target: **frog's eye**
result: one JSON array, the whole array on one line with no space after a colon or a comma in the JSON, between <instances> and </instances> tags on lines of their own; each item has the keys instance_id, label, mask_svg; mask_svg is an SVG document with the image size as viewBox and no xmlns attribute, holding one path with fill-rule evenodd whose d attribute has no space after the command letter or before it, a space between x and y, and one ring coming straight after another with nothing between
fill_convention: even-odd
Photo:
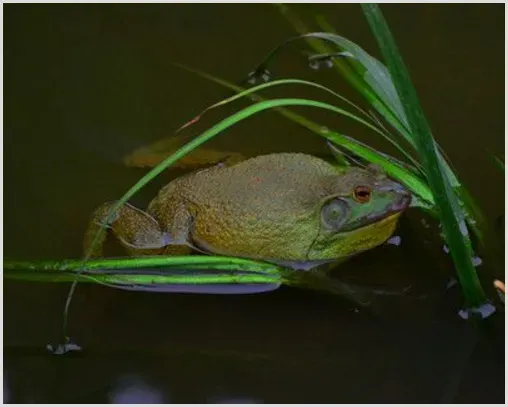
<instances>
[{"instance_id":1,"label":"frog's eye","mask_svg":"<svg viewBox=\"0 0 508 407\"><path fill-rule=\"evenodd\" d=\"M371 188L366 186L357 186L354 190L354 191L353 195L355 200L360 203L365 203L369 201L370 201L372 192Z\"/></svg>"},{"instance_id":2,"label":"frog's eye","mask_svg":"<svg viewBox=\"0 0 508 407\"><path fill-rule=\"evenodd\" d=\"M321 213L323 223L328 227L332 229L337 230L344 224L347 219L348 212L349 212L347 204L343 201L339 199L333 199L324 204L322 208Z\"/></svg>"}]
</instances>

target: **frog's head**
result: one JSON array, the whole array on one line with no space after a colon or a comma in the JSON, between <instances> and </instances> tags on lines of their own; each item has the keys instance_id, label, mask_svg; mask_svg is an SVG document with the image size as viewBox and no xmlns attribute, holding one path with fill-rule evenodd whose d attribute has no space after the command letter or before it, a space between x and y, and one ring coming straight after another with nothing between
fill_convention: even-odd
<instances>
[{"instance_id":1,"label":"frog's head","mask_svg":"<svg viewBox=\"0 0 508 407\"><path fill-rule=\"evenodd\" d=\"M390 179L376 165L371 165L364 169L353 167L347 169L340 175L329 179L326 186L327 196L322 199L318 206L319 231L308 253L308 259L314 259L345 258L380 245L388 239L394 231L399 217L402 211L407 208L411 201L411 194L400 184Z\"/></svg>"}]
</instances>

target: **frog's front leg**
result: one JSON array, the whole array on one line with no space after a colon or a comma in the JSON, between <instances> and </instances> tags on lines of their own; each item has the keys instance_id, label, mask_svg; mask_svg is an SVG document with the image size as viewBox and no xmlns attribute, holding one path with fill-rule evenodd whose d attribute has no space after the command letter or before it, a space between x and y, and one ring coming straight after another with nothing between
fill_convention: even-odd
<instances>
[{"instance_id":1,"label":"frog's front leg","mask_svg":"<svg viewBox=\"0 0 508 407\"><path fill-rule=\"evenodd\" d=\"M172 240L169 234L164 231L156 220L149 214L129 204L124 204L109 221L106 226L106 230L101 230L102 225L106 222L107 218L116 202L110 202L102 205L93 212L84 240L84 252L92 257L102 257L102 247L107 235L107 229L112 230L114 234L127 251L133 256L142 255L156 255L162 253L164 247L171 244ZM100 235L94 247L91 247L98 232Z\"/></svg>"}]
</instances>

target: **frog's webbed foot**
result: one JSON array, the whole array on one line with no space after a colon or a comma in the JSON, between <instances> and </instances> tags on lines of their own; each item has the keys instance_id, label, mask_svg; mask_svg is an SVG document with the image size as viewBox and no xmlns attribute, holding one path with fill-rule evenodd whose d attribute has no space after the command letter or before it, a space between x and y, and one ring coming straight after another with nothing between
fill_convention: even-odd
<instances>
[{"instance_id":1,"label":"frog's webbed foot","mask_svg":"<svg viewBox=\"0 0 508 407\"><path fill-rule=\"evenodd\" d=\"M84 252L92 257L98 257L102 256L102 247L106 238L107 229L112 230L114 234L120 242L131 255L148 254L155 255L160 253L165 246L172 244L172 240L168 233L164 232L156 220L147 213L129 204L123 205L109 221L106 226L105 230L101 230L102 225L108 220L108 216L115 203L111 202L102 205L94 211L84 238ZM98 240L94 243L95 235L100 232Z\"/></svg>"}]
</instances>

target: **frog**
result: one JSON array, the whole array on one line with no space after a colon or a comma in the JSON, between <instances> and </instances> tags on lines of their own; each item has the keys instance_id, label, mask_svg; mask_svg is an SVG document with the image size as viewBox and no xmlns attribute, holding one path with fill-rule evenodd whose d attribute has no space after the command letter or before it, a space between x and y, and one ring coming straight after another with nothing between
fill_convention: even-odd
<instances>
[{"instance_id":1,"label":"frog","mask_svg":"<svg viewBox=\"0 0 508 407\"><path fill-rule=\"evenodd\" d=\"M383 244L392 236L401 215L411 202L411 194L402 184L391 179L376 165L340 167L310 154L289 152L259 155L228 165L221 163L183 175L168 182L153 199L145 211L127 202L104 224L116 202L107 202L99 206L92 214L84 241L84 251L93 257L103 256L104 232L92 251L92 240L103 225L112 233L131 256L188 254L195 251L207 254L238 257L270 262L297 270L310 271L324 264L340 262Z\"/></svg>"}]
</instances>

